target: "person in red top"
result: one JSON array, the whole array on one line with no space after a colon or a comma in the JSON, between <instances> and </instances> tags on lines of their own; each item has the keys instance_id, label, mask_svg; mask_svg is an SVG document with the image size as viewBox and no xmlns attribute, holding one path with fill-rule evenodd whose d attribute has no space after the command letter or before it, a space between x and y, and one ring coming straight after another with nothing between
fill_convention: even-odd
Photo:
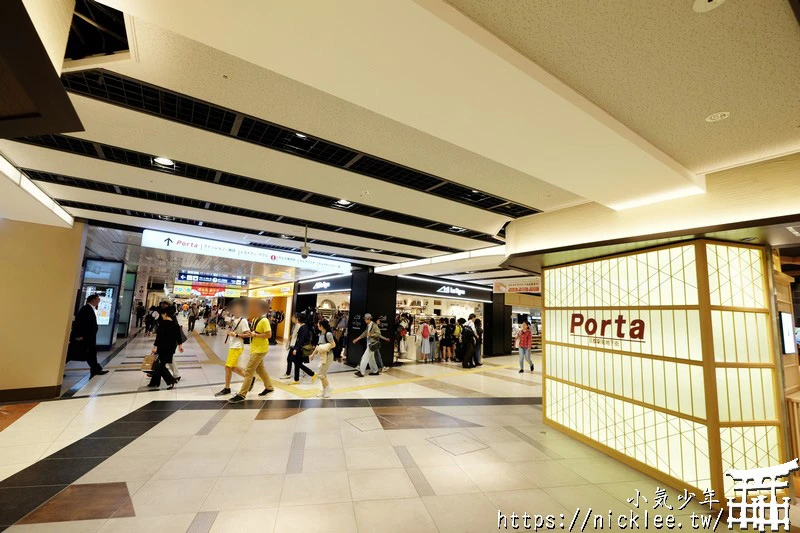
<instances>
[{"instance_id":1,"label":"person in red top","mask_svg":"<svg viewBox=\"0 0 800 533\"><path fill-rule=\"evenodd\" d=\"M519 373L524 373L524 364L525 360L530 366L531 373L534 371L534 365L531 358L532 332L527 321L522 323L520 331L518 335L519 343L519 362L520 368Z\"/></svg>"}]
</instances>

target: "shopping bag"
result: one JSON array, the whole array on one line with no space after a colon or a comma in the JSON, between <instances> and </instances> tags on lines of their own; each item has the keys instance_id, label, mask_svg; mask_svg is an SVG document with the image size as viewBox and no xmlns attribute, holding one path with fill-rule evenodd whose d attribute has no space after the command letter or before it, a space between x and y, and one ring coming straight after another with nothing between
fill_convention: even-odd
<instances>
[{"instance_id":1,"label":"shopping bag","mask_svg":"<svg viewBox=\"0 0 800 533\"><path fill-rule=\"evenodd\" d=\"M156 359L156 355L149 354L145 356L141 366L141 370L147 372L152 370Z\"/></svg>"}]
</instances>

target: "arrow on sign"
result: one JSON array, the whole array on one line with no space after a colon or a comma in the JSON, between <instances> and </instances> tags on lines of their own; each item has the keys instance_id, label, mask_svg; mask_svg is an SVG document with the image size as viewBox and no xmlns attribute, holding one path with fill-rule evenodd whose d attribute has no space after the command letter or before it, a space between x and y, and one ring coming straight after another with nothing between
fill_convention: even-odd
<instances>
[{"instance_id":1,"label":"arrow on sign","mask_svg":"<svg viewBox=\"0 0 800 533\"><path fill-rule=\"evenodd\" d=\"M168 238L163 241L167 244L168 247L172 242L173 242L171 238L168 237Z\"/></svg>"}]
</instances>

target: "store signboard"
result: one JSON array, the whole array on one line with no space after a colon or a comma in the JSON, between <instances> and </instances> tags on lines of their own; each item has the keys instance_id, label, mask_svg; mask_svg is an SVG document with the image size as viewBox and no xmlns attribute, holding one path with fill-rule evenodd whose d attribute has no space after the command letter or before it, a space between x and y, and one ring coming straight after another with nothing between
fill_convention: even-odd
<instances>
[{"instance_id":1,"label":"store signboard","mask_svg":"<svg viewBox=\"0 0 800 533\"><path fill-rule=\"evenodd\" d=\"M192 286L182 285L175 285L173 288L173 294L177 296L192 296Z\"/></svg>"},{"instance_id":2,"label":"store signboard","mask_svg":"<svg viewBox=\"0 0 800 533\"><path fill-rule=\"evenodd\" d=\"M491 302L492 289L487 287L485 288L467 285L442 279L435 279L423 278L412 276L397 276L397 293L416 295L429 296L445 299L454 299L481 302Z\"/></svg>"},{"instance_id":3,"label":"store signboard","mask_svg":"<svg viewBox=\"0 0 800 533\"><path fill-rule=\"evenodd\" d=\"M300 269L324 272L332 272L349 273L352 265L344 262L314 257L302 258L300 254L293 254L269 249L230 243L172 233L144 229L141 246L151 248L242 260L277 265L293 267Z\"/></svg>"},{"instance_id":4,"label":"store signboard","mask_svg":"<svg viewBox=\"0 0 800 533\"><path fill-rule=\"evenodd\" d=\"M248 294L250 297L261 298L274 297L289 296L293 295L294 284L283 284L270 287L266 287L250 290Z\"/></svg>"},{"instance_id":5,"label":"store signboard","mask_svg":"<svg viewBox=\"0 0 800 533\"><path fill-rule=\"evenodd\" d=\"M237 298L241 297L241 292L243 292L239 289L232 289L226 288L223 293L224 297L231 298Z\"/></svg>"},{"instance_id":6,"label":"store signboard","mask_svg":"<svg viewBox=\"0 0 800 533\"><path fill-rule=\"evenodd\" d=\"M539 276L528 277L528 278L505 281L495 281L493 284L493 289L495 293L541 293L541 277Z\"/></svg>"},{"instance_id":7,"label":"store signboard","mask_svg":"<svg viewBox=\"0 0 800 533\"><path fill-rule=\"evenodd\" d=\"M298 294L318 293L346 292L351 290L351 276L348 275L344 276L338 276L300 282L297 283L297 290Z\"/></svg>"},{"instance_id":8,"label":"store signboard","mask_svg":"<svg viewBox=\"0 0 800 533\"><path fill-rule=\"evenodd\" d=\"M241 276L229 276L220 274L196 272L192 271L181 271L178 275L178 281L191 283L196 282L205 283L220 284L232 286L238 286L242 287L247 286L248 278Z\"/></svg>"},{"instance_id":9,"label":"store signboard","mask_svg":"<svg viewBox=\"0 0 800 533\"><path fill-rule=\"evenodd\" d=\"M215 297L220 293L224 294L225 288L224 286L195 285L192 285L192 290L197 291L201 296L206 297Z\"/></svg>"}]
</instances>

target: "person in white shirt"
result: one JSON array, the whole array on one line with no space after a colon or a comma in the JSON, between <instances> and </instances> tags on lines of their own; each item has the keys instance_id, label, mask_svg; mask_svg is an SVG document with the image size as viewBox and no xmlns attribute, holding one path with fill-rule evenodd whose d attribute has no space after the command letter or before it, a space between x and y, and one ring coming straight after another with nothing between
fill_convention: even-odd
<instances>
[{"instance_id":1,"label":"person in white shirt","mask_svg":"<svg viewBox=\"0 0 800 533\"><path fill-rule=\"evenodd\" d=\"M245 373L238 365L239 358L244 350L244 338L249 336L250 330L248 322L245 316L245 311L242 305L232 305L233 313L233 318L231 322L231 327L227 334L226 342L230 341L230 344L225 365L225 386L221 391L215 394L215 396L222 396L231 394L230 386L233 372L238 375L244 377ZM242 315L240 318L234 315Z\"/></svg>"}]
</instances>

